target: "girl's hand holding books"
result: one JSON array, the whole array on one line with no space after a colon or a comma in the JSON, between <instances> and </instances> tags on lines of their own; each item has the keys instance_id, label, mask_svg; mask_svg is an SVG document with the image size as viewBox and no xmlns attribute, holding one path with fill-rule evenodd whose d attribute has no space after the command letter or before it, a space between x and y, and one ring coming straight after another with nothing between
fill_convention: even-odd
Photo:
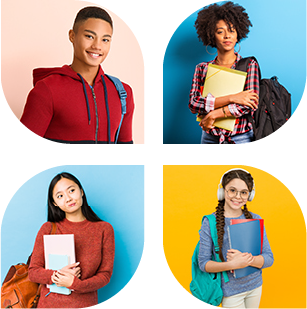
<instances>
[{"instance_id":1,"label":"girl's hand holding books","mask_svg":"<svg viewBox=\"0 0 307 309\"><path fill-rule=\"evenodd\" d=\"M239 251L234 249L230 249L227 253L227 262L231 262L232 266L232 269L237 269L244 268L251 265L252 264L254 260L254 256L252 254L245 252L247 253L242 253Z\"/></svg>"},{"instance_id":2,"label":"girl's hand holding books","mask_svg":"<svg viewBox=\"0 0 307 309\"><path fill-rule=\"evenodd\" d=\"M259 96L253 91L255 90L245 90L247 91L240 92L236 94L230 96L230 99L231 103L234 103L248 106L250 108L256 110L258 107L258 102Z\"/></svg>"},{"instance_id":3,"label":"girl's hand holding books","mask_svg":"<svg viewBox=\"0 0 307 309\"><path fill-rule=\"evenodd\" d=\"M77 262L66 266L61 269L62 270L56 271L55 271L51 277L52 282L56 284L58 286L69 287L73 284L74 278L75 277L80 278L81 274L81 269L79 265L81 263Z\"/></svg>"},{"instance_id":4,"label":"girl's hand holding books","mask_svg":"<svg viewBox=\"0 0 307 309\"><path fill-rule=\"evenodd\" d=\"M60 287L64 287L69 288L73 283L75 276L68 272L65 272L55 271L51 277L52 282L56 284L56 285Z\"/></svg>"},{"instance_id":5,"label":"girl's hand holding books","mask_svg":"<svg viewBox=\"0 0 307 309\"><path fill-rule=\"evenodd\" d=\"M65 272L72 274L72 275L77 277L80 278L81 274L81 269L79 265L80 263L78 262L76 263L75 263L68 265L64 267L60 270L61 274L62 272L66 273Z\"/></svg>"}]
</instances>

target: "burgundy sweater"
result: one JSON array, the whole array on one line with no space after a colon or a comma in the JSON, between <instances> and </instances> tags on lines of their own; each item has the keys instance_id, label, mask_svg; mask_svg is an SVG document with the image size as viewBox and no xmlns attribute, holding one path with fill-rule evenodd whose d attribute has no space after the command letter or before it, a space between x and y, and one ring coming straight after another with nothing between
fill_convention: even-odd
<instances>
[{"instance_id":1,"label":"burgundy sweater","mask_svg":"<svg viewBox=\"0 0 307 309\"><path fill-rule=\"evenodd\" d=\"M57 227L56 234L74 234L75 244L76 261L80 262L81 274L81 278L75 277L73 283L69 288L73 290L70 295L51 293L47 296L49 290L45 284L52 284L51 277L54 270L45 269L44 252L43 235L50 235L52 226L50 222L46 222L40 229L36 238L29 269L29 277L31 281L43 284L38 305L39 308L82 308L92 306L98 304L97 290L109 283L112 274L115 248L113 227L108 223L103 221L99 222L92 222L85 220L81 222L71 222L65 219L60 222L55 223Z\"/></svg>"},{"instance_id":2,"label":"burgundy sweater","mask_svg":"<svg viewBox=\"0 0 307 309\"><path fill-rule=\"evenodd\" d=\"M115 138L121 119L121 104L119 96L114 84L104 73L100 66L92 88L83 78L74 71L67 64L62 67L54 68L38 68L33 71L33 81L34 87L30 92L20 121L29 129L38 135L54 141L66 143L114 143ZM130 86L124 83L122 83L127 93L126 104L127 111L124 116L118 140L118 143L133 143L132 138L132 120L134 108L133 94Z\"/></svg>"}]
</instances>

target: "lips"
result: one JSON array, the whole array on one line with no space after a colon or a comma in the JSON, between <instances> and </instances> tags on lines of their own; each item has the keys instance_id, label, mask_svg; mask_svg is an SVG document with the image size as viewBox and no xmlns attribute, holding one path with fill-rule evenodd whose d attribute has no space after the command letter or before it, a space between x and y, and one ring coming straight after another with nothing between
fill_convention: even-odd
<instances>
[{"instance_id":1,"label":"lips","mask_svg":"<svg viewBox=\"0 0 307 309\"><path fill-rule=\"evenodd\" d=\"M70 207L72 207L76 205L76 203L73 203L68 205Z\"/></svg>"},{"instance_id":2,"label":"lips","mask_svg":"<svg viewBox=\"0 0 307 309\"><path fill-rule=\"evenodd\" d=\"M102 56L102 54L97 53L89 51L86 51L92 58L96 59Z\"/></svg>"},{"instance_id":3,"label":"lips","mask_svg":"<svg viewBox=\"0 0 307 309\"><path fill-rule=\"evenodd\" d=\"M233 43L230 41L229 41L222 42L226 45L231 45Z\"/></svg>"},{"instance_id":4,"label":"lips","mask_svg":"<svg viewBox=\"0 0 307 309\"><path fill-rule=\"evenodd\" d=\"M242 201L236 201L232 200L232 203L236 206L240 206L242 203Z\"/></svg>"}]
</instances>

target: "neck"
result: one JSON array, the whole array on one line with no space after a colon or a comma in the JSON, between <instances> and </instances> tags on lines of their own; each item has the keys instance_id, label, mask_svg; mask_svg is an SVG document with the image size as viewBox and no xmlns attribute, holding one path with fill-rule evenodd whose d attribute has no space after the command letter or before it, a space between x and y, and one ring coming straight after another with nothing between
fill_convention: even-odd
<instances>
[{"instance_id":1,"label":"neck","mask_svg":"<svg viewBox=\"0 0 307 309\"><path fill-rule=\"evenodd\" d=\"M218 52L217 61L218 65L223 66L230 66L230 68L235 61L237 56L236 55L232 49L231 51L225 52Z\"/></svg>"},{"instance_id":2,"label":"neck","mask_svg":"<svg viewBox=\"0 0 307 309\"><path fill-rule=\"evenodd\" d=\"M77 213L74 213L70 214L66 213L66 218L68 221L75 222L80 222L85 220L86 219L82 213L81 211Z\"/></svg>"},{"instance_id":3,"label":"neck","mask_svg":"<svg viewBox=\"0 0 307 309\"><path fill-rule=\"evenodd\" d=\"M93 85L96 77L99 70L99 66L97 67L85 67L81 65L80 65L75 59L71 65L70 64L71 69L77 73L81 74L81 75L86 81L89 85Z\"/></svg>"},{"instance_id":4,"label":"neck","mask_svg":"<svg viewBox=\"0 0 307 309\"><path fill-rule=\"evenodd\" d=\"M225 205L224 210L224 217L231 218L235 218L241 216L243 213L242 209L235 210L230 208Z\"/></svg>"}]
</instances>

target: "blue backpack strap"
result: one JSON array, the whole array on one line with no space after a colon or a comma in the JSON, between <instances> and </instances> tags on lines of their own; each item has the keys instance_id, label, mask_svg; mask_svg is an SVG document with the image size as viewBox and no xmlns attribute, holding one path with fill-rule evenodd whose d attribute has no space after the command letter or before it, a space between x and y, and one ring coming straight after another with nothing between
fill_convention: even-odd
<instances>
[{"instance_id":1,"label":"blue backpack strap","mask_svg":"<svg viewBox=\"0 0 307 309\"><path fill-rule=\"evenodd\" d=\"M127 93L121 81L117 78L116 77L105 74L113 83L115 86L118 92L120 98L122 109L122 114L125 114L126 112L126 103Z\"/></svg>"},{"instance_id":2,"label":"blue backpack strap","mask_svg":"<svg viewBox=\"0 0 307 309\"><path fill-rule=\"evenodd\" d=\"M214 249L216 261L221 262L221 261L218 254L219 251L218 238L216 226L216 218L212 213L211 215L207 215L203 217L207 217L209 221L210 231L214 246ZM223 273L224 281L227 283L229 280L227 273L225 271L221 273Z\"/></svg>"},{"instance_id":3,"label":"blue backpack strap","mask_svg":"<svg viewBox=\"0 0 307 309\"><path fill-rule=\"evenodd\" d=\"M119 95L121 103L121 118L120 123L116 134L115 141L115 145L117 142L120 130L123 120L123 118L126 113L126 103L127 93L121 81L117 78L116 77L105 74L113 83L115 86Z\"/></svg>"}]
</instances>

